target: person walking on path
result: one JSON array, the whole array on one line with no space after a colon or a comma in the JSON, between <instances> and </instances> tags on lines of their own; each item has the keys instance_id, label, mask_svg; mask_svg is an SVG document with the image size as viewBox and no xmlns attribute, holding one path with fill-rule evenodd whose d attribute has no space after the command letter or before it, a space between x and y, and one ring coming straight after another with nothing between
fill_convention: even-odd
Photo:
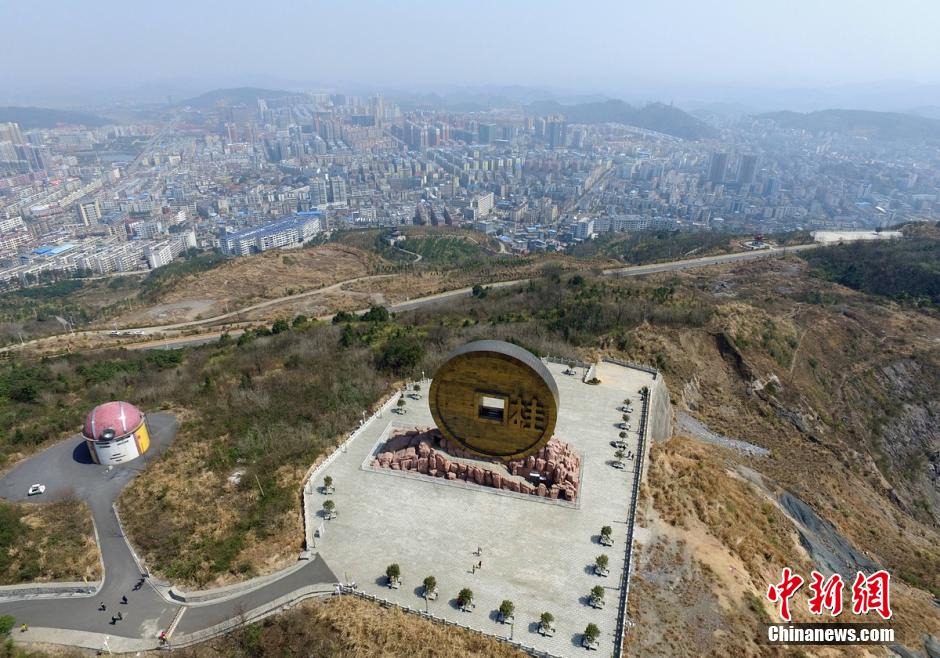
<instances>
[{"instance_id":1,"label":"person walking on path","mask_svg":"<svg viewBox=\"0 0 940 658\"><path fill-rule=\"evenodd\" d=\"M105 611L106 609L106 605L103 601L101 602L100 603L99 610L101 611Z\"/></svg>"},{"instance_id":2,"label":"person walking on path","mask_svg":"<svg viewBox=\"0 0 940 658\"><path fill-rule=\"evenodd\" d=\"M128 601L126 595L124 595L123 597L122 595L121 603L123 604L127 604Z\"/></svg>"}]
</instances>

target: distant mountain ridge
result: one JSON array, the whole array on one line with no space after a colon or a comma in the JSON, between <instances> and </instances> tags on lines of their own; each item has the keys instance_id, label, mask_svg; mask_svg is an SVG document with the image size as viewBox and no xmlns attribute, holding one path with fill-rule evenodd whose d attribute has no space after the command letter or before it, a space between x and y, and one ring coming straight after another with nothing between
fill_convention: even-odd
<instances>
[{"instance_id":1,"label":"distant mountain ridge","mask_svg":"<svg viewBox=\"0 0 940 658\"><path fill-rule=\"evenodd\" d=\"M759 119L771 119L786 128L807 130L815 132L836 132L883 139L940 139L940 120L922 116L892 112L880 112L861 110L832 109L806 113L783 111L754 115Z\"/></svg>"},{"instance_id":2,"label":"distant mountain ridge","mask_svg":"<svg viewBox=\"0 0 940 658\"><path fill-rule=\"evenodd\" d=\"M219 105L250 105L261 99L270 99L306 95L301 92L282 90L277 90L251 87L216 89L194 97L180 101L175 105L199 108L209 108Z\"/></svg>"},{"instance_id":3,"label":"distant mountain ridge","mask_svg":"<svg viewBox=\"0 0 940 658\"><path fill-rule=\"evenodd\" d=\"M573 105L563 105L554 101L539 101L528 104L524 108L525 112L542 116L550 114L562 114L571 123L600 123L615 122L634 126L686 139L699 139L716 136L717 131L704 122L676 107L659 103L652 103L638 109L623 101L611 99L606 101L582 103Z\"/></svg>"},{"instance_id":4,"label":"distant mountain ridge","mask_svg":"<svg viewBox=\"0 0 940 658\"><path fill-rule=\"evenodd\" d=\"M61 125L83 125L87 127L99 127L112 122L103 117L83 112L36 107L20 106L2 106L0 110L0 123L15 122L24 130L36 128L51 128Z\"/></svg>"}]
</instances>

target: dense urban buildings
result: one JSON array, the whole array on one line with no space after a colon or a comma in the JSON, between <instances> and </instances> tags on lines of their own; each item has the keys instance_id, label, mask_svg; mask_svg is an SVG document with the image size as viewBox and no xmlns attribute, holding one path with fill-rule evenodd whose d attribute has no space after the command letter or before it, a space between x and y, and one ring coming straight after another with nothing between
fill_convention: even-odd
<instances>
[{"instance_id":1,"label":"dense urban buildings","mask_svg":"<svg viewBox=\"0 0 940 658\"><path fill-rule=\"evenodd\" d=\"M697 140L612 122L577 123L558 111L543 114L525 107L466 112L430 108L408 111L381 95L362 97L333 92L271 93L248 89L219 92L165 108L149 121L23 129L16 123L0 123L0 285L27 285L49 276L136 271L163 266L190 249L215 249L234 255L303 243L333 229L402 225L463 226L499 236L508 251L555 250L611 232L647 230L722 231L767 234L779 231L886 227L904 221L935 219L940 213L937 150L929 141L864 138L841 132L792 129L767 116L726 120Z\"/></svg>"}]
</instances>

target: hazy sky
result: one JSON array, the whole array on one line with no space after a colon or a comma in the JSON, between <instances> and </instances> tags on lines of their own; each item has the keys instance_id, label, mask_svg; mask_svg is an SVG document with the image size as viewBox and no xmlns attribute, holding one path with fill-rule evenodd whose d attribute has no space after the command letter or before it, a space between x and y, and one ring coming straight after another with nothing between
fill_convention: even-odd
<instances>
[{"instance_id":1,"label":"hazy sky","mask_svg":"<svg viewBox=\"0 0 940 658\"><path fill-rule=\"evenodd\" d=\"M218 80L227 83L264 76L329 84L355 81L367 85L518 84L607 91L649 83L658 90L689 84L784 86L818 86L889 80L940 83L940 0L923 0L619 0L470 0L307 1L261 0L0 0L0 24L5 27L0 46L0 82L5 96L39 88L82 85L89 88L130 87L160 80Z\"/></svg>"}]
</instances>

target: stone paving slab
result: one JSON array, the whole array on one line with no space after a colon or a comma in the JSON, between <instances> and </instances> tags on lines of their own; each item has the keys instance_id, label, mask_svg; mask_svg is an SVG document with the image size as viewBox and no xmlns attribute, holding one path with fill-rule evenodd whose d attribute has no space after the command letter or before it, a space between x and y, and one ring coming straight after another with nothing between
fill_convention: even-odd
<instances>
[{"instance_id":1,"label":"stone paving slab","mask_svg":"<svg viewBox=\"0 0 940 658\"><path fill-rule=\"evenodd\" d=\"M427 609L435 615L498 636L509 637L554 655L582 655L581 634L588 623L595 622L602 632L598 655L612 655L614 648L627 523L633 518L630 497L635 465L628 461L626 470L613 469L614 451L609 442L618 438L622 400L632 399L634 430L628 433L628 449L636 454L640 404L639 388L652 385L652 374L605 363L601 385L583 384L578 377L563 375L564 365L547 364L559 387L561 401L556 436L573 444L582 457L583 469L578 508L495 494L484 488L448 486L430 478L398 477L360 467L390 425L433 426L426 398L406 401L406 415L385 412L372 419L338 457L317 475L317 488L327 474L333 478L337 517L327 521L319 515L325 496L319 493L306 494L308 523L325 531L312 546L343 582L356 582L360 590L412 608ZM546 610L554 615L557 632L553 638L544 638L536 632L539 615ZM504 598L514 601L516 610L514 627L497 622L496 610ZM458 610L454 599L463 586L474 590L476 607L470 614ZM440 598L427 604L420 595L422 579L433 574L438 582ZM400 565L404 582L400 589L387 589L384 568L394 561ZM599 584L606 588L606 608L597 611L586 604L590 588ZM593 574L594 557L605 552L610 558L610 575L602 578ZM615 545L606 549L597 542L602 525L612 526ZM482 569L472 568L482 560Z\"/></svg>"}]
</instances>

